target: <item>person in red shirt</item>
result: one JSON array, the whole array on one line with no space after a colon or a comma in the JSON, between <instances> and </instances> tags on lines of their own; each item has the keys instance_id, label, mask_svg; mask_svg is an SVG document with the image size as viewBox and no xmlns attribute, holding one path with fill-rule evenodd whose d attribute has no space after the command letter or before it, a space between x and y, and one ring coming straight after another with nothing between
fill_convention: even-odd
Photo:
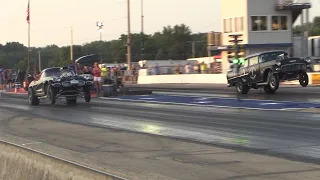
<instances>
[{"instance_id":1,"label":"person in red shirt","mask_svg":"<svg viewBox=\"0 0 320 180\"><path fill-rule=\"evenodd\" d=\"M97 92L100 93L101 91L101 78L102 80L101 75L101 70L97 62L94 63L93 73L94 79L94 83L96 84Z\"/></svg>"}]
</instances>

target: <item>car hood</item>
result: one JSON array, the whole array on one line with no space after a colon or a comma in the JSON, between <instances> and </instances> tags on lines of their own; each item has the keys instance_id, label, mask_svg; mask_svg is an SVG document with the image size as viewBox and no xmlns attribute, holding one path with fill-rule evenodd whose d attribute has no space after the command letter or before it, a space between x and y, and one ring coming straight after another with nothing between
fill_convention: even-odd
<instances>
[{"instance_id":1,"label":"car hood","mask_svg":"<svg viewBox=\"0 0 320 180\"><path fill-rule=\"evenodd\" d=\"M64 77L61 77L61 80L64 81L77 80L85 80L84 77L78 76L68 76Z\"/></svg>"},{"instance_id":2,"label":"car hood","mask_svg":"<svg viewBox=\"0 0 320 180\"><path fill-rule=\"evenodd\" d=\"M285 58L287 59L277 60L281 62L281 64L288 64L301 63L305 63L307 62L303 59L299 58Z\"/></svg>"},{"instance_id":3,"label":"car hood","mask_svg":"<svg viewBox=\"0 0 320 180\"><path fill-rule=\"evenodd\" d=\"M316 64L320 64L320 57L309 57L311 60L310 64L311 63Z\"/></svg>"}]
</instances>

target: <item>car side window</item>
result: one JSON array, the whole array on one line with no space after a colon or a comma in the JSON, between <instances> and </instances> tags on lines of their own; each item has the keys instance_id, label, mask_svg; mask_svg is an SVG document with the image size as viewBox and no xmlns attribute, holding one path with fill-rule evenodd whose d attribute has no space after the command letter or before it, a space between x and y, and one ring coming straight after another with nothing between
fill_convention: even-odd
<instances>
[{"instance_id":1,"label":"car side window","mask_svg":"<svg viewBox=\"0 0 320 180\"><path fill-rule=\"evenodd\" d=\"M255 65L259 63L259 58L260 57L256 56L249 59L249 66Z\"/></svg>"},{"instance_id":2,"label":"car side window","mask_svg":"<svg viewBox=\"0 0 320 180\"><path fill-rule=\"evenodd\" d=\"M263 54L259 56L259 63L261 63L265 62L270 61L270 60L269 56L270 58L269 54Z\"/></svg>"}]
</instances>

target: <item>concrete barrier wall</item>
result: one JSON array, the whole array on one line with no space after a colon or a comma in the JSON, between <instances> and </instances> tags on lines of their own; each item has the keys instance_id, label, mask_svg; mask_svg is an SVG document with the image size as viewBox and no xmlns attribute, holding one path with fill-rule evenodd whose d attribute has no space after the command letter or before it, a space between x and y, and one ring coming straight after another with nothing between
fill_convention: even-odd
<instances>
[{"instance_id":1,"label":"concrete barrier wall","mask_svg":"<svg viewBox=\"0 0 320 180\"><path fill-rule=\"evenodd\" d=\"M30 150L20 147L4 142L0 142L0 179L3 180L59 180L65 179L84 180L120 180L121 178L116 177L78 165L52 157Z\"/></svg>"},{"instance_id":2,"label":"concrete barrier wall","mask_svg":"<svg viewBox=\"0 0 320 180\"><path fill-rule=\"evenodd\" d=\"M180 74L178 75L160 75L144 76L140 76L139 75L137 84L156 84L173 83L177 83L184 84L188 83L195 84L193 83L206 84L227 84L226 75L227 74Z\"/></svg>"},{"instance_id":3,"label":"concrete barrier wall","mask_svg":"<svg viewBox=\"0 0 320 180\"><path fill-rule=\"evenodd\" d=\"M170 83L183 84L227 84L226 74L180 74L178 75L152 75L148 76L144 75L138 77L138 84L166 84ZM309 84L320 84L320 73L308 73L309 79ZM282 83L283 84L299 84L299 81L290 81Z\"/></svg>"}]
</instances>

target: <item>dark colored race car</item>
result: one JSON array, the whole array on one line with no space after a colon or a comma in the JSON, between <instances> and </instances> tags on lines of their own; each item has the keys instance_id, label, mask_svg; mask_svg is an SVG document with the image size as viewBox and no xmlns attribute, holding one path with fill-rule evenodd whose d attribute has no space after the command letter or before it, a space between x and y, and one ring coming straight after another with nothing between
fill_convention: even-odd
<instances>
[{"instance_id":1,"label":"dark colored race car","mask_svg":"<svg viewBox=\"0 0 320 180\"><path fill-rule=\"evenodd\" d=\"M38 77L31 82L28 86L28 95L29 101L31 105L38 105L41 99L48 99L52 105L56 103L56 99L61 98L65 98L68 104L75 104L77 101L77 97L82 96L86 102L90 102L91 98L91 93L90 93L93 83L93 76L85 74L83 75L77 75L73 70L66 67L61 68L57 67L53 68L48 68L43 70Z\"/></svg>"},{"instance_id":2,"label":"dark colored race car","mask_svg":"<svg viewBox=\"0 0 320 180\"><path fill-rule=\"evenodd\" d=\"M287 52L278 50L276 51L272 51L262 52L250 55L245 58L245 62L240 68L240 72L235 72L235 70L227 72L228 87L235 86L237 93L247 94L250 88L257 89L263 87L265 92L269 94L275 93L279 89L280 82L285 81L299 80L301 86L306 87L310 81L306 72L310 67L309 60L302 58L289 58Z\"/></svg>"}]
</instances>

